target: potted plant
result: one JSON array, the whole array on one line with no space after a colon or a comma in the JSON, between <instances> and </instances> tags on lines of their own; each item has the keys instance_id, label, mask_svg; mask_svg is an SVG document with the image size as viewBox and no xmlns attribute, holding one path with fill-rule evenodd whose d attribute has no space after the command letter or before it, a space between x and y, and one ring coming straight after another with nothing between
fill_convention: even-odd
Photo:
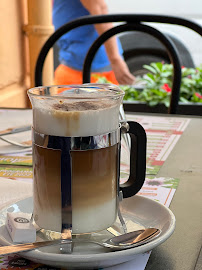
<instances>
[{"instance_id":1,"label":"potted plant","mask_svg":"<svg viewBox=\"0 0 202 270\"><path fill-rule=\"evenodd\" d=\"M173 68L172 64L167 64L159 62L157 63L152 63L149 65L144 65L144 68L149 72L138 80L142 87L132 86L119 86L125 91L124 102L124 108L126 111L141 112L167 113L170 100L172 82ZM178 110L178 114L198 115L202 115L202 66L195 68L190 68L182 67L182 76L180 92L180 96ZM99 78L99 82L106 82L103 78Z\"/></svg>"},{"instance_id":2,"label":"potted plant","mask_svg":"<svg viewBox=\"0 0 202 270\"><path fill-rule=\"evenodd\" d=\"M124 106L125 110L133 111L152 112L167 112L167 107L169 106L170 100L172 82L173 66L170 64L159 63L152 63L149 65L145 65L144 68L149 71L140 81L144 83L144 87L138 89L133 87L127 86L122 87L125 92L124 102ZM190 68L182 67L182 77L180 91L179 105L178 109L178 113L183 114L202 115L202 66L195 68Z\"/></svg>"}]
</instances>

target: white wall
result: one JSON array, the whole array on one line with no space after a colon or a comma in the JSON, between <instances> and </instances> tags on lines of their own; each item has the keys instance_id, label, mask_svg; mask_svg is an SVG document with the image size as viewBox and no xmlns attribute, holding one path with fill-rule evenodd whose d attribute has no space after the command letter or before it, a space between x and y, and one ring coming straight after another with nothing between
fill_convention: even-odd
<instances>
[{"instance_id":1,"label":"white wall","mask_svg":"<svg viewBox=\"0 0 202 270\"><path fill-rule=\"evenodd\" d=\"M193 20L200 24L202 27L202 0L149 0L106 0L110 13L132 13L153 14L170 15L182 17ZM170 25L161 25L157 24L152 26L154 26L161 30L171 32L176 35L181 39L190 51L196 66L202 64L202 37L193 31L183 27Z\"/></svg>"}]
</instances>

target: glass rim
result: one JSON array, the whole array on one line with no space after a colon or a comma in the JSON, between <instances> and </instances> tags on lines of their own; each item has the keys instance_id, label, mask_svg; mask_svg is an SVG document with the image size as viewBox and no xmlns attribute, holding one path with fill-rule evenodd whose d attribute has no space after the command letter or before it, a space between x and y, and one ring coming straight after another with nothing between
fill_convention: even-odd
<instances>
[{"instance_id":1,"label":"glass rim","mask_svg":"<svg viewBox=\"0 0 202 270\"><path fill-rule=\"evenodd\" d=\"M119 98L124 96L125 92L116 85L112 84L92 83L87 83L85 84L81 84L61 85L51 85L39 86L28 89L27 94L31 97L41 97L49 99L53 98L60 99L79 99L83 100L86 99L95 100L99 99ZM40 92L36 93L33 92L37 90L40 91L40 89L47 89L50 88L95 88L105 89L109 92L111 92L111 96L110 94L106 96L91 96L90 92L89 95L85 97L84 95L82 96L76 96L75 94L65 95L55 94L51 95L51 94L40 95Z\"/></svg>"}]
</instances>

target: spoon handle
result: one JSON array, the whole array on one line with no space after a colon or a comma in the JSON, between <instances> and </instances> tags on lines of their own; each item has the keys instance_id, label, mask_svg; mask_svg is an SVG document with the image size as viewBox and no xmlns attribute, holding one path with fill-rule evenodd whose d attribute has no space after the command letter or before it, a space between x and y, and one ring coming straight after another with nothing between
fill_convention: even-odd
<instances>
[{"instance_id":1,"label":"spoon handle","mask_svg":"<svg viewBox=\"0 0 202 270\"><path fill-rule=\"evenodd\" d=\"M0 249L0 255L6 255L14 253L20 253L18 252L28 251L36 249L40 247L48 246L60 244L66 244L72 242L69 240L56 240L52 241L46 241L31 243L19 244L7 246L1 246Z\"/></svg>"}]
</instances>

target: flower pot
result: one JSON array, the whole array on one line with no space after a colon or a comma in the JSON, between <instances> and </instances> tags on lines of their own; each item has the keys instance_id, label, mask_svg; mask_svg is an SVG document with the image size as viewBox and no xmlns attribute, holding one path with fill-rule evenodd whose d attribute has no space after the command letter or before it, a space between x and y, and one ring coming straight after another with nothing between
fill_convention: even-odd
<instances>
[{"instance_id":1,"label":"flower pot","mask_svg":"<svg viewBox=\"0 0 202 270\"><path fill-rule=\"evenodd\" d=\"M155 113L168 113L168 108L163 104L159 104L155 106L150 106L146 103L145 102L131 101L125 101L123 102L124 110L127 112L136 112ZM186 115L193 115L202 116L202 103L185 103L179 102L177 113L177 114Z\"/></svg>"}]
</instances>

